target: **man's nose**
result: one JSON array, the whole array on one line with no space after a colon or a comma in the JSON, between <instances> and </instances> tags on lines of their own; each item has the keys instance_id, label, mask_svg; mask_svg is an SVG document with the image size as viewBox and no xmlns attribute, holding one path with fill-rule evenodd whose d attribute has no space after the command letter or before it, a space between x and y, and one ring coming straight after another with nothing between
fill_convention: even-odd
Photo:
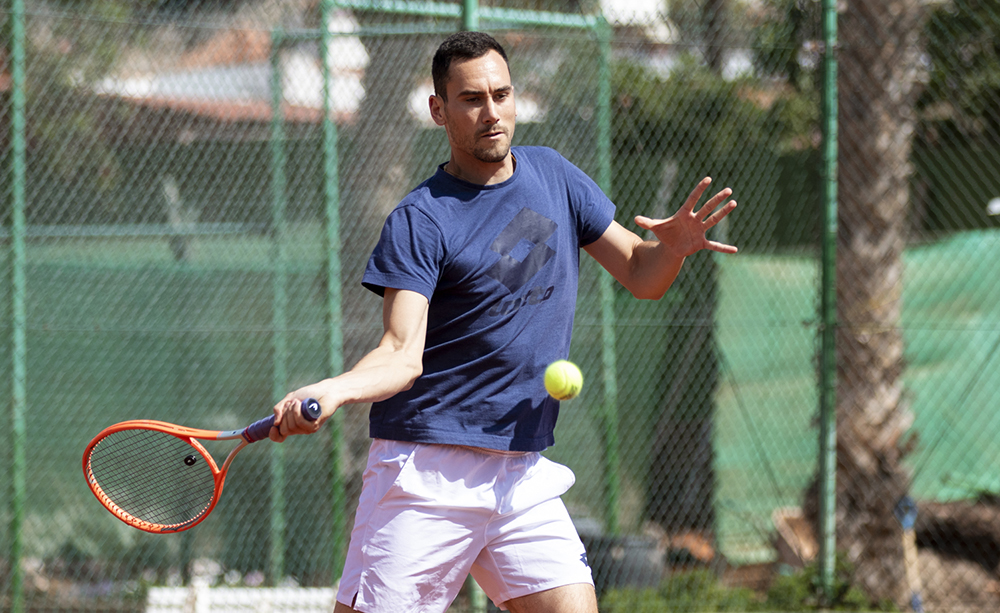
<instances>
[{"instance_id":1,"label":"man's nose","mask_svg":"<svg viewBox=\"0 0 1000 613\"><path fill-rule=\"evenodd\" d=\"M484 123L493 124L497 123L500 119L498 106L494 100L490 99L486 102L484 110Z\"/></svg>"}]
</instances>

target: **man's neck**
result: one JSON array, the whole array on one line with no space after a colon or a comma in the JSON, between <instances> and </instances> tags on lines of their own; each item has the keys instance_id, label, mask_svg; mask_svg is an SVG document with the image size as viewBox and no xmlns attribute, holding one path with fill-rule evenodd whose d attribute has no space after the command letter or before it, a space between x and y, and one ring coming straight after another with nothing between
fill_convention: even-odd
<instances>
[{"instance_id":1,"label":"man's neck","mask_svg":"<svg viewBox=\"0 0 1000 613\"><path fill-rule=\"evenodd\" d=\"M510 178L513 174L516 164L513 154L509 153L502 162L494 163L487 163L476 160L474 164L462 164L456 161L454 155L444 167L445 171L455 177L472 184L481 185L489 185L503 182Z\"/></svg>"}]
</instances>

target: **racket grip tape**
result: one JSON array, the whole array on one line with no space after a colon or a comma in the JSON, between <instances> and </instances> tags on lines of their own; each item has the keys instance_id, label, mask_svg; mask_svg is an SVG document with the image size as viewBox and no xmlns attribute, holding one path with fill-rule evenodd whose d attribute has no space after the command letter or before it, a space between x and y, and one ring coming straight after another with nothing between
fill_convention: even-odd
<instances>
[{"instance_id":1,"label":"racket grip tape","mask_svg":"<svg viewBox=\"0 0 1000 613\"><path fill-rule=\"evenodd\" d=\"M250 443L268 438L269 430L274 424L276 416L272 415L255 422L244 429L242 435L245 440ZM301 413L302 417L309 421L315 421L321 416L321 408L317 400L309 398L301 401Z\"/></svg>"}]
</instances>

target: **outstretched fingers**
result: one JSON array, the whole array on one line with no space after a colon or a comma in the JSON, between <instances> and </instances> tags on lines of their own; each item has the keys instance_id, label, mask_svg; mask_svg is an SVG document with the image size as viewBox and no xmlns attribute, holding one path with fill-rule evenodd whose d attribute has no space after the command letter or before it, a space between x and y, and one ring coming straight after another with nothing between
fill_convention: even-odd
<instances>
[{"instance_id":1,"label":"outstretched fingers","mask_svg":"<svg viewBox=\"0 0 1000 613\"><path fill-rule=\"evenodd\" d=\"M721 208L709 216L703 223L706 230L715 226L724 218L736 208L737 204L735 200L730 200ZM708 205L699 212L700 213L704 212ZM712 206L708 211L710 212L716 207Z\"/></svg>"},{"instance_id":2,"label":"outstretched fingers","mask_svg":"<svg viewBox=\"0 0 1000 613\"><path fill-rule=\"evenodd\" d=\"M706 231L716 225L736 208L737 204L735 200L724 201L733 193L730 188L725 188L713 196L696 212L692 212L696 219L702 220L702 230ZM717 252L727 254L733 254L739 252L735 246L710 240L706 236L704 248ZM711 180L707 178L701 182L696 190L703 192ZM722 207L718 208L722 202L726 202Z\"/></svg>"},{"instance_id":3,"label":"outstretched fingers","mask_svg":"<svg viewBox=\"0 0 1000 613\"><path fill-rule=\"evenodd\" d=\"M737 204L735 200L730 200L721 208L710 215L703 223L703 227L705 231L715 226L732 211L736 208ZM706 248L724 254L734 254L738 252L738 247L706 239ZM729 196L727 193L722 199ZM724 193L730 191L724 189Z\"/></svg>"},{"instance_id":4,"label":"outstretched fingers","mask_svg":"<svg viewBox=\"0 0 1000 613\"><path fill-rule=\"evenodd\" d=\"M701 197L713 180L709 177L705 177L700 181L692 191L682 206L680 210L690 212L694 210L694 208Z\"/></svg>"},{"instance_id":5,"label":"outstretched fingers","mask_svg":"<svg viewBox=\"0 0 1000 613\"><path fill-rule=\"evenodd\" d=\"M705 203L695 214L700 220L706 217L713 211L727 198L733 194L732 189L726 188L716 194Z\"/></svg>"}]
</instances>

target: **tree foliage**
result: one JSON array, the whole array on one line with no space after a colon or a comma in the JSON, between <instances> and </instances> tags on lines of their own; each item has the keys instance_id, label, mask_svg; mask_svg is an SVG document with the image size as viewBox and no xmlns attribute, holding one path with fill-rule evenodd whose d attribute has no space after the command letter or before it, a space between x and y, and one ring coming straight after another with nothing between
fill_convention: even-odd
<instances>
[{"instance_id":1,"label":"tree foliage","mask_svg":"<svg viewBox=\"0 0 1000 613\"><path fill-rule=\"evenodd\" d=\"M723 157L735 141L756 147L768 141L773 131L775 117L746 94L754 87L752 80L730 82L721 78L691 55L683 57L670 76L664 77L636 63L624 62L617 64L613 76L613 84L615 111L613 128L615 152L619 155L657 152L668 155L694 154L710 158Z\"/></svg>"},{"instance_id":2,"label":"tree foliage","mask_svg":"<svg viewBox=\"0 0 1000 613\"><path fill-rule=\"evenodd\" d=\"M966 137L1000 137L1000 8L996 3L977 0L967 0L963 2L945 3L939 6L931 13L925 32L927 65L929 72L927 86L917 106L923 111L925 121L936 124L945 130Z\"/></svg>"},{"instance_id":3,"label":"tree foliage","mask_svg":"<svg viewBox=\"0 0 1000 613\"><path fill-rule=\"evenodd\" d=\"M819 76L821 56L819 21L819 3L809 0L765 0L755 18L753 44L753 62L756 73L761 79L776 81L784 85L783 93L775 102L776 112L781 118L783 149L799 151L816 148L820 140L820 103Z\"/></svg>"},{"instance_id":4,"label":"tree foliage","mask_svg":"<svg viewBox=\"0 0 1000 613\"><path fill-rule=\"evenodd\" d=\"M143 29L130 26L120 27L149 2L127 2L123 0L57 1L52 13L38 12L29 14L26 30L26 81L25 86L28 150L33 159L32 170L42 175L42 180L57 182L94 194L106 193L118 187L122 172L113 145L104 136L103 129L108 120L97 105L92 86L115 69L124 49L143 42ZM113 200L103 199L104 207L114 207Z\"/></svg>"}]
</instances>

